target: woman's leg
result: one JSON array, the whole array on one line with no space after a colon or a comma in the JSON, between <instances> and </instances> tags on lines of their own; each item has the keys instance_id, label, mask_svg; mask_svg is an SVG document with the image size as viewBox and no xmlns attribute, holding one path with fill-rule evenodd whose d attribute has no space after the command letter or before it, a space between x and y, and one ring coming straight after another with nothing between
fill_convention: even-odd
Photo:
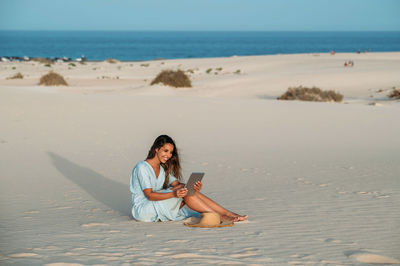
<instances>
[{"instance_id":1,"label":"woman's leg","mask_svg":"<svg viewBox=\"0 0 400 266\"><path fill-rule=\"evenodd\" d=\"M201 213L206 212L214 212L218 213L221 217L222 219L232 221L242 221L247 219L247 216L242 216L229 211L224 208L220 205L215 202L204 195L198 192L196 194L192 196L188 196L184 197L184 200L187 205L192 209L196 211Z\"/></svg>"},{"instance_id":2,"label":"woman's leg","mask_svg":"<svg viewBox=\"0 0 400 266\"><path fill-rule=\"evenodd\" d=\"M214 201L203 194L199 192L198 192L194 195L196 195L205 203L216 212L222 216L227 216L235 218L238 218L234 220L236 220L241 221L246 220L248 216L246 215L243 216L230 211L226 209Z\"/></svg>"},{"instance_id":3,"label":"woman's leg","mask_svg":"<svg viewBox=\"0 0 400 266\"><path fill-rule=\"evenodd\" d=\"M187 206L193 210L201 213L208 212L216 212L198 197L199 196L193 195L195 196L186 196L184 197L184 201Z\"/></svg>"}]
</instances>

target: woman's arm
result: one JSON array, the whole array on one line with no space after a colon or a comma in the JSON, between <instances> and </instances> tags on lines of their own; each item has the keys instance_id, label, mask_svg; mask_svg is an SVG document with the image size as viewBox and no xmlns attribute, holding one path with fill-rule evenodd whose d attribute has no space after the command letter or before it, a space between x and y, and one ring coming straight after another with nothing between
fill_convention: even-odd
<instances>
[{"instance_id":1,"label":"woman's arm","mask_svg":"<svg viewBox=\"0 0 400 266\"><path fill-rule=\"evenodd\" d=\"M173 181L170 185L172 188L172 190L176 190L180 188L182 188L186 185L182 183L181 183L177 180Z\"/></svg>"},{"instance_id":2,"label":"woman's arm","mask_svg":"<svg viewBox=\"0 0 400 266\"><path fill-rule=\"evenodd\" d=\"M151 188L147 188L149 189L144 189L143 191L146 197L151 201L158 201L167 199L175 197L179 198L183 198L187 193L187 189L185 188L180 188L171 192L163 193L153 192Z\"/></svg>"}]
</instances>

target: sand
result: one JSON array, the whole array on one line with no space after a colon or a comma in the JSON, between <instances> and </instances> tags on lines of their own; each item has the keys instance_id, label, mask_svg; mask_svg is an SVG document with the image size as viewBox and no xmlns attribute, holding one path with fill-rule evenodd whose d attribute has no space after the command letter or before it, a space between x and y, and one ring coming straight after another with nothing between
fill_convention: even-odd
<instances>
[{"instance_id":1,"label":"sand","mask_svg":"<svg viewBox=\"0 0 400 266\"><path fill-rule=\"evenodd\" d=\"M67 63L57 63L50 68L34 62L16 62L0 63L0 265L152 265L156 264L279 265L338 265L399 264L400 256L400 138L400 102L388 99L387 95L394 86L400 88L400 53L369 53L365 54L318 54L284 55L114 63L94 62L72 66ZM181 153L183 172L186 177L193 171L205 171L203 192L228 208L249 216L249 220L230 227L214 229L187 228L180 222L150 223L136 222L130 218L129 174L133 166L144 158L154 138L163 133L171 135L176 141ZM344 95L344 103L323 103L275 100L289 87L301 85L339 91ZM179 69L194 71L191 75L193 88L177 89L149 83L162 69ZM51 69L63 75L71 86L65 87L45 87L37 85L40 77ZM18 71L25 76L23 80L6 80ZM342 64L347 60L354 60L354 68L345 68Z\"/></svg>"}]
</instances>

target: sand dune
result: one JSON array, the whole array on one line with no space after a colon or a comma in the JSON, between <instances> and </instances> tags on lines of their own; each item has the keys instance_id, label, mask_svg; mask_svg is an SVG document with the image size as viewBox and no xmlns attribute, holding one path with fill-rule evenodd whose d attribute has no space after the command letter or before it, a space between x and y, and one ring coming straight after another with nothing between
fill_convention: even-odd
<instances>
[{"instance_id":1,"label":"sand dune","mask_svg":"<svg viewBox=\"0 0 400 266\"><path fill-rule=\"evenodd\" d=\"M125 264L152 265L156 264L277 265L340 265L399 264L400 182L399 101L389 100L386 96L393 86L399 87L400 53L371 53L367 54L307 55L287 55L158 61L145 62L150 66L142 66L140 62L103 63L89 63L72 67L67 64L56 64L52 68L66 77L70 87L44 87L36 85L41 75L50 69L36 63L0 63L0 172L0 265L90 265L97 264L118 265ZM182 222L144 223L133 221L130 217L129 175L133 165L144 158L153 139L161 133L172 135L180 148L184 175L188 176L193 171L205 171L203 192L229 208L249 215L249 220L230 227L215 229L187 228ZM347 103L322 103L275 100L288 86L317 86L342 92ZM151 80L162 68L194 69L192 89L175 89L163 86L148 86ZM21 80L5 80L16 71L27 76ZM354 60L354 68L343 68L344 60ZM381 105L368 105L376 101Z\"/></svg>"}]
</instances>

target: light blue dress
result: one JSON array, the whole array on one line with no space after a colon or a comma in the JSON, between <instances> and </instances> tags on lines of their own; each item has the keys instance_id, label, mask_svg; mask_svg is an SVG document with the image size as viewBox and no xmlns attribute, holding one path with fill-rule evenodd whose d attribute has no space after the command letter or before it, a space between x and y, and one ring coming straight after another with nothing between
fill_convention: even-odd
<instances>
[{"instance_id":1,"label":"light blue dress","mask_svg":"<svg viewBox=\"0 0 400 266\"><path fill-rule=\"evenodd\" d=\"M130 180L130 189L132 193L132 214L133 218L139 221L150 222L171 220L176 221L184 219L191 216L195 216L199 217L199 213L193 211L185 208L180 208L182 198L176 198L176 197L164 200L156 201L150 201L145 195L143 191L144 189L151 188L153 192L164 193L173 191L171 189L162 189L165 179L165 172L162 166L160 169L159 177L157 178L151 165L145 161L140 161L133 169ZM169 180L169 185L177 179L172 175L170 173Z\"/></svg>"}]
</instances>

